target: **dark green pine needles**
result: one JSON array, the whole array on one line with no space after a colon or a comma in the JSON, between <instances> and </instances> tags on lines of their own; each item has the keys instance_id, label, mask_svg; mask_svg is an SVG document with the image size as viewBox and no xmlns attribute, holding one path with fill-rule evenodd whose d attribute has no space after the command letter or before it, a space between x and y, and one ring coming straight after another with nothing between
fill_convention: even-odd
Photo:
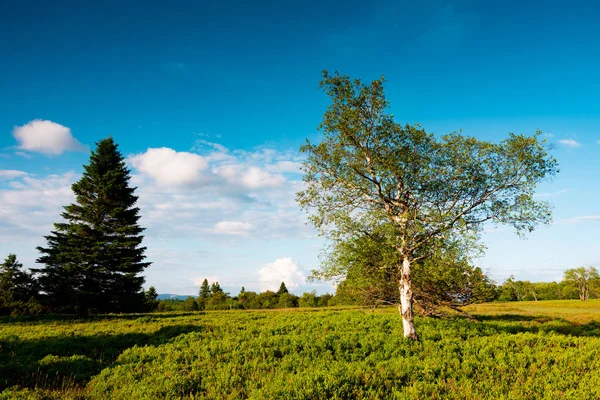
<instances>
[{"instance_id":1,"label":"dark green pine needles","mask_svg":"<svg viewBox=\"0 0 600 400\"><path fill-rule=\"evenodd\" d=\"M135 189L129 186L130 176L123 157L112 137L99 141L80 180L71 186L77 201L65 207L61 215L65 222L55 223L55 230L46 238L48 247L37 247L43 255L36 261L46 266L36 271L40 274L40 283L48 304L54 312L74 312L86 317L91 309L98 312L129 312L142 311L144 307L144 295L142 289L144 277L138 275L151 264L144 261L146 248L141 246L143 229L138 224L139 208L135 206L138 199L134 194Z\"/></svg>"}]
</instances>

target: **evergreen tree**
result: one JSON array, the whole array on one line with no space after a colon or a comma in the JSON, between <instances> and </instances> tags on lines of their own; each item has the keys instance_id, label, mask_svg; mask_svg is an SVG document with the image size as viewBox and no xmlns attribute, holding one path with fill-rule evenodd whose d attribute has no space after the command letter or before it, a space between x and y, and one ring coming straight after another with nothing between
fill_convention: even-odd
<instances>
[{"instance_id":1,"label":"evergreen tree","mask_svg":"<svg viewBox=\"0 0 600 400\"><path fill-rule=\"evenodd\" d=\"M138 225L139 209L135 206L138 199L134 194L135 189L129 186L130 176L123 157L112 137L99 141L91 155L89 164L85 166L82 178L71 186L77 201L65 207L61 215L65 222L55 223L55 230L46 238L48 247L37 247L42 254L38 261L46 266L36 271L40 273L40 284L49 304L55 311L76 312L85 317L91 307L102 312L127 312L138 311L144 308L143 277L138 275L151 264L143 261L146 248L141 246L143 229Z\"/></svg>"},{"instance_id":2,"label":"evergreen tree","mask_svg":"<svg viewBox=\"0 0 600 400\"><path fill-rule=\"evenodd\" d=\"M214 295L220 293L224 293L224 292L220 286L219 282L214 282L211 286L211 291L212 295Z\"/></svg>"},{"instance_id":3,"label":"evergreen tree","mask_svg":"<svg viewBox=\"0 0 600 400\"><path fill-rule=\"evenodd\" d=\"M22 264L18 262L15 254L9 254L5 260L0 266L0 315L13 315L36 314L41 312L42 308L39 304L36 299L38 295L37 284L31 273L24 270Z\"/></svg>"},{"instance_id":4,"label":"evergreen tree","mask_svg":"<svg viewBox=\"0 0 600 400\"><path fill-rule=\"evenodd\" d=\"M207 279L204 279L199 291L199 296L201 299L205 299L209 298L211 294L211 290Z\"/></svg>"},{"instance_id":5,"label":"evergreen tree","mask_svg":"<svg viewBox=\"0 0 600 400\"><path fill-rule=\"evenodd\" d=\"M230 307L226 304L229 297L229 293L225 293L218 282L214 282L211 286L210 290L211 294L210 298L204 302L205 309L217 310L220 309L227 309Z\"/></svg>"},{"instance_id":6,"label":"evergreen tree","mask_svg":"<svg viewBox=\"0 0 600 400\"><path fill-rule=\"evenodd\" d=\"M277 294L282 295L280 294L289 293L287 288L284 282L281 282L281 284L279 290L278 289Z\"/></svg>"},{"instance_id":7,"label":"evergreen tree","mask_svg":"<svg viewBox=\"0 0 600 400\"><path fill-rule=\"evenodd\" d=\"M209 285L208 280L205 278L201 285L199 292L199 297L197 300L200 309L204 310L206 308L206 304L211 295L211 289Z\"/></svg>"},{"instance_id":8,"label":"evergreen tree","mask_svg":"<svg viewBox=\"0 0 600 400\"><path fill-rule=\"evenodd\" d=\"M157 309L159 304L158 297L158 293L153 285L145 292L145 298L146 304L149 310L152 311Z\"/></svg>"}]
</instances>

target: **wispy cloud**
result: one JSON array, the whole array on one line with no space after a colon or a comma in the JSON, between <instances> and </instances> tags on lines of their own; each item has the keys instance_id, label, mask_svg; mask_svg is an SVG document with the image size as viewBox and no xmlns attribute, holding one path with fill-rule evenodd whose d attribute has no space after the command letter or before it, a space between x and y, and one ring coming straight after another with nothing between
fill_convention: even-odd
<instances>
[{"instance_id":1,"label":"wispy cloud","mask_svg":"<svg viewBox=\"0 0 600 400\"><path fill-rule=\"evenodd\" d=\"M577 216L570 218L559 220L558 219L557 223L568 224L578 223L589 222L600 222L600 215L585 215L583 216Z\"/></svg>"},{"instance_id":2,"label":"wispy cloud","mask_svg":"<svg viewBox=\"0 0 600 400\"><path fill-rule=\"evenodd\" d=\"M213 228L213 232L221 234L234 235L244 235L248 234L253 227L252 223L237 221L219 221Z\"/></svg>"},{"instance_id":3,"label":"wispy cloud","mask_svg":"<svg viewBox=\"0 0 600 400\"><path fill-rule=\"evenodd\" d=\"M0 170L0 181L3 180L10 180L29 175L26 172L17 170Z\"/></svg>"},{"instance_id":4,"label":"wispy cloud","mask_svg":"<svg viewBox=\"0 0 600 400\"><path fill-rule=\"evenodd\" d=\"M566 147L573 148L577 148L582 146L582 144L574 139L570 138L572 139L562 139L558 141L559 144Z\"/></svg>"},{"instance_id":5,"label":"wispy cloud","mask_svg":"<svg viewBox=\"0 0 600 400\"><path fill-rule=\"evenodd\" d=\"M7 243L38 238L50 231L53 222L57 222L63 206L73 201L74 196L71 190L71 185L79 176L72 172L61 175L50 175L43 178L35 178L28 175L22 176L20 180L11 182L10 189L0 190L0 236L4 236L10 239Z\"/></svg>"},{"instance_id":6,"label":"wispy cloud","mask_svg":"<svg viewBox=\"0 0 600 400\"><path fill-rule=\"evenodd\" d=\"M33 158L33 156L27 153L20 151L18 151L13 154L29 159Z\"/></svg>"},{"instance_id":7,"label":"wispy cloud","mask_svg":"<svg viewBox=\"0 0 600 400\"><path fill-rule=\"evenodd\" d=\"M537 193L533 196L536 198L548 198L560 195L571 191L571 189L563 189L561 190L560 190L552 192L547 192Z\"/></svg>"}]
</instances>

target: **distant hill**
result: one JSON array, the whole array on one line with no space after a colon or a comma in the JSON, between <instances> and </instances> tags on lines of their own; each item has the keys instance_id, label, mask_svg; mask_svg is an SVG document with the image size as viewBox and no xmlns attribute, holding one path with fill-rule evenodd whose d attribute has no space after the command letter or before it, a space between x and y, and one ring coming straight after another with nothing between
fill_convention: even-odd
<instances>
[{"instance_id":1,"label":"distant hill","mask_svg":"<svg viewBox=\"0 0 600 400\"><path fill-rule=\"evenodd\" d=\"M174 299L181 300L185 300L190 295L184 295L170 294L166 293L168 294L158 294L158 300ZM191 296L195 298L198 296L193 296L193 295Z\"/></svg>"}]
</instances>

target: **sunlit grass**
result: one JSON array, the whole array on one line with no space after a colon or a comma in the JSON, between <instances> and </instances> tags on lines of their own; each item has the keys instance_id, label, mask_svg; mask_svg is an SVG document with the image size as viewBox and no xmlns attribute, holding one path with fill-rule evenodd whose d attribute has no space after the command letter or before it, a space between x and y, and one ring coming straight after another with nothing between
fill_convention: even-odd
<instances>
[{"instance_id":1,"label":"sunlit grass","mask_svg":"<svg viewBox=\"0 0 600 400\"><path fill-rule=\"evenodd\" d=\"M141 399L167 398L256 399L276 398L295 399L373 399L386 398L409 399L521 399L600 398L600 300L584 302L562 301L483 304L466 307L478 320L456 315L443 319L417 318L421 343L413 343L402 338L402 324L396 308L390 307L372 311L357 309L233 311L102 316L87 320L55 318L0 319L0 389L4 390L0 398L58 398Z\"/></svg>"},{"instance_id":2,"label":"sunlit grass","mask_svg":"<svg viewBox=\"0 0 600 400\"><path fill-rule=\"evenodd\" d=\"M510 314L536 316L544 316L564 319L571 322L578 323L600 322L600 299L586 300L588 301L572 300L532 301L522 302L494 303L477 304L465 307L464 310L475 315L489 315Z\"/></svg>"}]
</instances>

